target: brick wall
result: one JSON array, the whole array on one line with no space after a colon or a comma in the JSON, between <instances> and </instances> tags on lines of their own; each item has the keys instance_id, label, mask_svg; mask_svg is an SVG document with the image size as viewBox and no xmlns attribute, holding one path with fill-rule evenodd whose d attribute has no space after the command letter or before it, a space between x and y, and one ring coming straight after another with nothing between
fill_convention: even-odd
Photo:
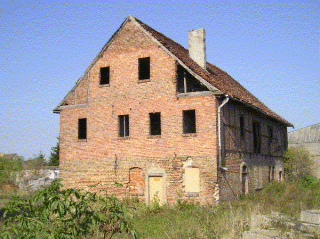
<instances>
[{"instance_id":1,"label":"brick wall","mask_svg":"<svg viewBox=\"0 0 320 239\"><path fill-rule=\"evenodd\" d=\"M162 170L165 180L165 201L173 202L179 198L202 202L212 202L218 197L216 163L216 101L213 95L207 95L177 98L176 91L176 62L170 56L130 21L116 36L112 43L91 69L87 78L83 79L74 90L67 102L69 107L60 111L60 163L61 175L65 187L75 187L98 191L102 189L120 196L128 195L130 186L129 177L131 168L139 168L142 172L142 176L146 182L152 168ZM184 172L183 164L188 160L192 162L191 166L200 168L200 195L190 196L184 194L183 176ZM196 110L196 133L184 135L182 127L183 110ZM161 136L151 136L149 130L149 113L161 112ZM142 57L150 57L150 80L138 80L138 59ZM118 127L118 115L129 115L130 127L130 137L119 137ZM78 118L87 118L87 140L78 140ZM99 85L100 67L110 67L110 85ZM148 186L145 182L143 192L137 196L143 200L147 200ZM122 183L124 187L115 187L114 182ZM80 107L84 102L88 105Z\"/></svg>"}]
</instances>

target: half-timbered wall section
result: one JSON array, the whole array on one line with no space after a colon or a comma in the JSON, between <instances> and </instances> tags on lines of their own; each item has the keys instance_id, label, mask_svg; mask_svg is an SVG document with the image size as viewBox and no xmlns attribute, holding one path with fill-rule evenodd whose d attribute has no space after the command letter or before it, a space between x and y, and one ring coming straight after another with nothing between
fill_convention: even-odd
<instances>
[{"instance_id":1,"label":"half-timbered wall section","mask_svg":"<svg viewBox=\"0 0 320 239\"><path fill-rule=\"evenodd\" d=\"M287 130L286 125L280 123L271 118L264 115L240 103L231 100L224 106L222 119L223 123L222 130L223 139L222 152L222 166L227 169L219 175L219 185L223 188L220 193L220 198L228 198L234 194L238 195L244 193L241 183L242 172L242 165L246 165L246 175L248 182L248 190L258 190L268 183L273 180L282 180L283 173L282 164L282 156L283 152L287 147Z\"/></svg>"}]
</instances>

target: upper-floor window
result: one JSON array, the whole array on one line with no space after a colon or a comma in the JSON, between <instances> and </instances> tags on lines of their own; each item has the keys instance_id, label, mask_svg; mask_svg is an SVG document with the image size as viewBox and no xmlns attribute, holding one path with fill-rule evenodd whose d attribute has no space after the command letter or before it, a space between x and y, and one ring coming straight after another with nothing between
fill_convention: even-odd
<instances>
[{"instance_id":1,"label":"upper-floor window","mask_svg":"<svg viewBox=\"0 0 320 239\"><path fill-rule=\"evenodd\" d=\"M100 85L105 85L110 83L110 67L104 67L100 68Z\"/></svg>"},{"instance_id":2,"label":"upper-floor window","mask_svg":"<svg viewBox=\"0 0 320 239\"><path fill-rule=\"evenodd\" d=\"M150 135L161 135L161 115L158 111L158 113L149 113L150 123Z\"/></svg>"},{"instance_id":3,"label":"upper-floor window","mask_svg":"<svg viewBox=\"0 0 320 239\"><path fill-rule=\"evenodd\" d=\"M128 137L129 135L129 115L119 115L119 137Z\"/></svg>"},{"instance_id":4,"label":"upper-floor window","mask_svg":"<svg viewBox=\"0 0 320 239\"><path fill-rule=\"evenodd\" d=\"M240 135L241 139L244 139L245 137L245 125L244 116L242 116L244 115L240 116L239 120L240 126Z\"/></svg>"},{"instance_id":5,"label":"upper-floor window","mask_svg":"<svg viewBox=\"0 0 320 239\"><path fill-rule=\"evenodd\" d=\"M268 135L268 152L271 153L272 147L273 133L273 128L270 126L267 127Z\"/></svg>"},{"instance_id":6,"label":"upper-floor window","mask_svg":"<svg viewBox=\"0 0 320 239\"><path fill-rule=\"evenodd\" d=\"M183 133L185 134L192 133L196 133L196 121L195 110L184 110L183 113Z\"/></svg>"},{"instance_id":7,"label":"upper-floor window","mask_svg":"<svg viewBox=\"0 0 320 239\"><path fill-rule=\"evenodd\" d=\"M150 57L147 57L143 58L139 58L139 80L143 80L150 79Z\"/></svg>"},{"instance_id":8,"label":"upper-floor window","mask_svg":"<svg viewBox=\"0 0 320 239\"><path fill-rule=\"evenodd\" d=\"M85 118L80 118L82 119L78 119L78 139L87 139L87 119Z\"/></svg>"},{"instance_id":9,"label":"upper-floor window","mask_svg":"<svg viewBox=\"0 0 320 239\"><path fill-rule=\"evenodd\" d=\"M254 153L261 153L261 127L259 122L255 121L253 121L253 147L254 147L253 149Z\"/></svg>"},{"instance_id":10,"label":"upper-floor window","mask_svg":"<svg viewBox=\"0 0 320 239\"><path fill-rule=\"evenodd\" d=\"M177 92L180 93L184 93L202 91L208 91L208 89L203 85L192 75L187 71L180 65L178 65L177 68Z\"/></svg>"}]
</instances>

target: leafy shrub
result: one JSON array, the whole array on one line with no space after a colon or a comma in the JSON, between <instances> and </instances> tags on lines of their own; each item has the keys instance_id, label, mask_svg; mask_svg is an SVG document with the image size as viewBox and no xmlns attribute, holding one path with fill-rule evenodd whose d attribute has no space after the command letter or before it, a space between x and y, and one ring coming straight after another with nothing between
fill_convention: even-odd
<instances>
[{"instance_id":1,"label":"leafy shrub","mask_svg":"<svg viewBox=\"0 0 320 239\"><path fill-rule=\"evenodd\" d=\"M300 179L301 184L303 189L319 190L320 188L320 186L319 179L313 176L307 175L302 175Z\"/></svg>"},{"instance_id":2,"label":"leafy shrub","mask_svg":"<svg viewBox=\"0 0 320 239\"><path fill-rule=\"evenodd\" d=\"M86 238L89 236L97 236L96 228L98 228L105 238L109 235L110 239L116 232L130 232L135 239L136 235L133 229L132 230L126 217L126 212L125 205L112 196L99 197L96 193L87 192L83 192L77 189L70 189L62 190L62 186L60 182L55 182L49 187L39 191L34 197L25 199L18 196L13 197L11 201L6 204L4 215L4 229L1 235L3 238Z\"/></svg>"}]
</instances>

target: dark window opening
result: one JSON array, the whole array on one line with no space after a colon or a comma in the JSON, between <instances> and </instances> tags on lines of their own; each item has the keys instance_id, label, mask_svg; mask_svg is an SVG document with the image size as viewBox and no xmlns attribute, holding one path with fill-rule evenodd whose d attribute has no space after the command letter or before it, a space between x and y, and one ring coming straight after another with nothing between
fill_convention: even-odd
<instances>
[{"instance_id":1,"label":"dark window opening","mask_svg":"<svg viewBox=\"0 0 320 239\"><path fill-rule=\"evenodd\" d=\"M102 67L104 68L100 68L100 85L110 84L109 83L110 77L110 67Z\"/></svg>"},{"instance_id":2,"label":"dark window opening","mask_svg":"<svg viewBox=\"0 0 320 239\"><path fill-rule=\"evenodd\" d=\"M193 76L182 67L183 66L178 65L177 68L177 92L180 93L194 92L201 91L208 91L208 89L202 84Z\"/></svg>"},{"instance_id":3,"label":"dark window opening","mask_svg":"<svg viewBox=\"0 0 320 239\"><path fill-rule=\"evenodd\" d=\"M129 135L129 115L120 115L119 118L119 137L128 137Z\"/></svg>"},{"instance_id":4,"label":"dark window opening","mask_svg":"<svg viewBox=\"0 0 320 239\"><path fill-rule=\"evenodd\" d=\"M253 139L254 153L261 153L261 130L260 123L255 121L253 123Z\"/></svg>"},{"instance_id":5,"label":"dark window opening","mask_svg":"<svg viewBox=\"0 0 320 239\"><path fill-rule=\"evenodd\" d=\"M196 133L196 123L195 110L187 110L183 111L183 132L184 134L191 133Z\"/></svg>"},{"instance_id":6,"label":"dark window opening","mask_svg":"<svg viewBox=\"0 0 320 239\"><path fill-rule=\"evenodd\" d=\"M85 118L81 118L83 119L78 119L78 139L87 139L87 119Z\"/></svg>"},{"instance_id":7,"label":"dark window opening","mask_svg":"<svg viewBox=\"0 0 320 239\"><path fill-rule=\"evenodd\" d=\"M161 114L159 113L149 113L150 121L150 135L161 135Z\"/></svg>"},{"instance_id":8,"label":"dark window opening","mask_svg":"<svg viewBox=\"0 0 320 239\"><path fill-rule=\"evenodd\" d=\"M150 57L145 57L147 58L139 58L139 80L151 79L150 78Z\"/></svg>"},{"instance_id":9,"label":"dark window opening","mask_svg":"<svg viewBox=\"0 0 320 239\"><path fill-rule=\"evenodd\" d=\"M240 136L243 140L245 137L245 127L244 116L240 116Z\"/></svg>"},{"instance_id":10,"label":"dark window opening","mask_svg":"<svg viewBox=\"0 0 320 239\"><path fill-rule=\"evenodd\" d=\"M273 137L273 130L271 126L268 126L267 131L268 129L268 150L270 154L271 152L272 143Z\"/></svg>"}]
</instances>

